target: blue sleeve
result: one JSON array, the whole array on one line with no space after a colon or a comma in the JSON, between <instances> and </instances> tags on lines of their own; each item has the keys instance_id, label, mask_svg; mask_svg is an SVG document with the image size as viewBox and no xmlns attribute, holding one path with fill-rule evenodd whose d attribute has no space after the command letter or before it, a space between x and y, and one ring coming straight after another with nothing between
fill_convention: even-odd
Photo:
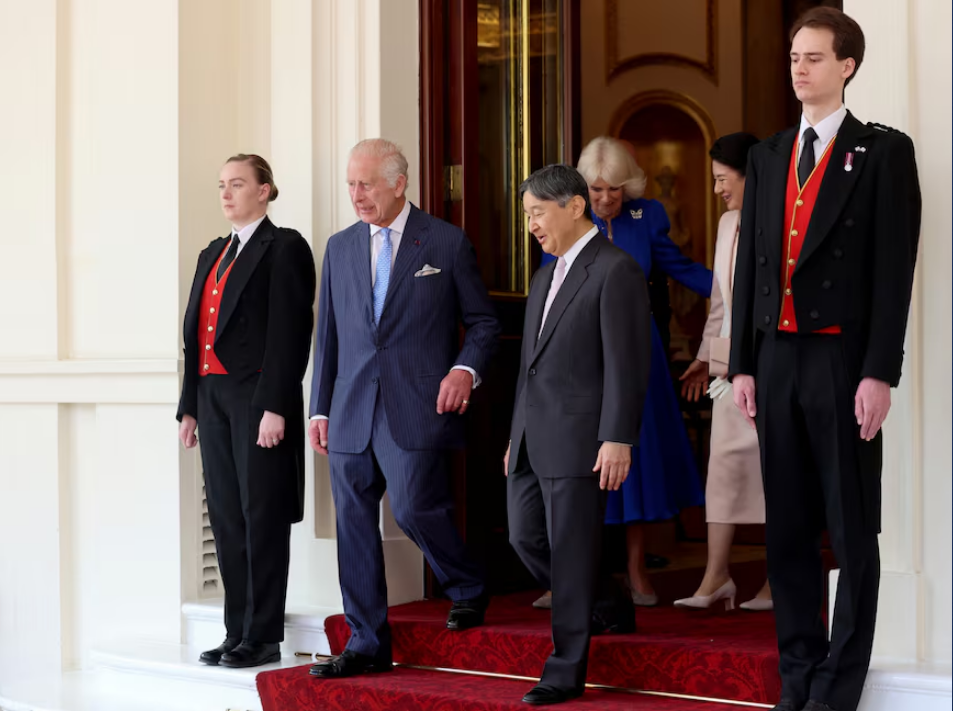
<instances>
[{"instance_id":1,"label":"blue sleeve","mask_svg":"<svg viewBox=\"0 0 953 711\"><path fill-rule=\"evenodd\" d=\"M662 204L651 200L651 248L652 264L668 276L692 291L706 298L710 298L713 278L713 272L701 264L693 261L681 252L678 246L668 236L670 225L668 217Z\"/></svg>"}]
</instances>

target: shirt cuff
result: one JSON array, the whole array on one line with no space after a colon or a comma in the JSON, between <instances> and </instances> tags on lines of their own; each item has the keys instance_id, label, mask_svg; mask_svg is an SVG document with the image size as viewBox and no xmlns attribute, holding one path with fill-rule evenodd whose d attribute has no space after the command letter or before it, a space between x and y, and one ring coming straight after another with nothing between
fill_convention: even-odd
<instances>
[{"instance_id":1,"label":"shirt cuff","mask_svg":"<svg viewBox=\"0 0 953 711\"><path fill-rule=\"evenodd\" d=\"M312 421L321 420L326 420L330 419L327 416L323 415L317 415L310 417L311 422Z\"/></svg>"},{"instance_id":2,"label":"shirt cuff","mask_svg":"<svg viewBox=\"0 0 953 711\"><path fill-rule=\"evenodd\" d=\"M631 448L633 446L632 444L615 442L606 442L606 443L619 445L629 447Z\"/></svg>"},{"instance_id":3,"label":"shirt cuff","mask_svg":"<svg viewBox=\"0 0 953 711\"><path fill-rule=\"evenodd\" d=\"M451 370L463 370L471 374L473 379L473 383L472 388L475 389L480 385L482 381L480 377L475 370L467 366L463 365L456 365L451 368Z\"/></svg>"}]
</instances>

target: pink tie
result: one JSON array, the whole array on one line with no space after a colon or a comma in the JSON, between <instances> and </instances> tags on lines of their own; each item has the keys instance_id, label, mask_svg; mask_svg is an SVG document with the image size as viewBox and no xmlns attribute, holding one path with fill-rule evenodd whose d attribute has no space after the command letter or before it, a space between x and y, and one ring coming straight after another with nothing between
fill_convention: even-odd
<instances>
[{"instance_id":1,"label":"pink tie","mask_svg":"<svg viewBox=\"0 0 953 711\"><path fill-rule=\"evenodd\" d=\"M545 304L538 338L541 336L547 317L553 302L565 278L566 272L566 260L562 257L558 257L552 281Z\"/></svg>"}]
</instances>

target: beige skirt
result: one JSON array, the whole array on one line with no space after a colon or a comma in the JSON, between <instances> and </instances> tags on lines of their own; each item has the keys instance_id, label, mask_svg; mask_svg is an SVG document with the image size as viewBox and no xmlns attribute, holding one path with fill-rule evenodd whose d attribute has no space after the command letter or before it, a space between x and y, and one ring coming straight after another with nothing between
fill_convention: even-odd
<instances>
[{"instance_id":1,"label":"beige skirt","mask_svg":"<svg viewBox=\"0 0 953 711\"><path fill-rule=\"evenodd\" d=\"M729 393L713 402L710 456L706 488L706 514L708 523L745 524L758 524L765 522L765 508L759 445L756 431L748 425L743 416L734 403Z\"/></svg>"}]
</instances>

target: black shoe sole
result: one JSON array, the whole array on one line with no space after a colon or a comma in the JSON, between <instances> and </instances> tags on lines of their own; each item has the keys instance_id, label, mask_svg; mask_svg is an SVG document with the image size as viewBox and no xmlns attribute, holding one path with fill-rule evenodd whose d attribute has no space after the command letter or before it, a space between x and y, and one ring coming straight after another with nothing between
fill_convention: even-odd
<instances>
[{"instance_id":1,"label":"black shoe sole","mask_svg":"<svg viewBox=\"0 0 953 711\"><path fill-rule=\"evenodd\" d=\"M281 658L280 652L277 652L263 659L252 662L231 663L224 660L218 665L229 668L250 668L272 663L279 662Z\"/></svg>"},{"instance_id":2,"label":"black shoe sole","mask_svg":"<svg viewBox=\"0 0 953 711\"><path fill-rule=\"evenodd\" d=\"M384 666L372 666L354 674L336 675L328 675L319 673L315 673L313 669L309 670L309 675L315 678L324 679L338 679L349 678L366 674L372 674L392 672L394 668L392 664Z\"/></svg>"}]
</instances>

